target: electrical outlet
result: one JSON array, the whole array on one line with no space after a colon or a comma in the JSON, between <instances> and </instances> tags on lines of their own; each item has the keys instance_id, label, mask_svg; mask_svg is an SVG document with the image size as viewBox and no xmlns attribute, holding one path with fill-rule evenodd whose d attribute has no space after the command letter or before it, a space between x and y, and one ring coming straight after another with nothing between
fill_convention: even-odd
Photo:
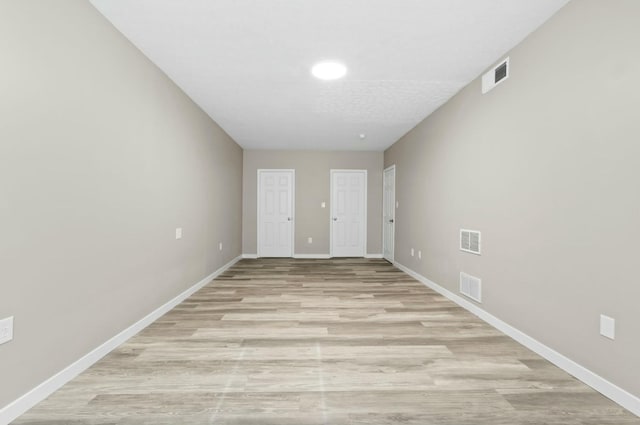
<instances>
[{"instance_id":1,"label":"electrical outlet","mask_svg":"<svg viewBox=\"0 0 640 425\"><path fill-rule=\"evenodd\" d=\"M396 209L400 208L399 207L399 201L396 201Z\"/></svg>"},{"instance_id":2,"label":"electrical outlet","mask_svg":"<svg viewBox=\"0 0 640 425\"><path fill-rule=\"evenodd\" d=\"M176 228L175 235L176 239L181 239L182 237L182 228Z\"/></svg>"},{"instance_id":3,"label":"electrical outlet","mask_svg":"<svg viewBox=\"0 0 640 425\"><path fill-rule=\"evenodd\" d=\"M413 257L415 253L414 248L411 248L410 255Z\"/></svg>"},{"instance_id":4,"label":"electrical outlet","mask_svg":"<svg viewBox=\"0 0 640 425\"><path fill-rule=\"evenodd\" d=\"M222 242L219 242L219 251L222 251L223 250L223 246Z\"/></svg>"},{"instance_id":5,"label":"electrical outlet","mask_svg":"<svg viewBox=\"0 0 640 425\"><path fill-rule=\"evenodd\" d=\"M13 316L0 320L0 344L3 344L12 340L13 338L13 323L14 319Z\"/></svg>"},{"instance_id":6,"label":"electrical outlet","mask_svg":"<svg viewBox=\"0 0 640 425\"><path fill-rule=\"evenodd\" d=\"M418 259L421 259L421 250L419 250L418 253Z\"/></svg>"},{"instance_id":7,"label":"electrical outlet","mask_svg":"<svg viewBox=\"0 0 640 425\"><path fill-rule=\"evenodd\" d=\"M308 244L312 244L313 242L313 241L312 237L308 237L307 240Z\"/></svg>"},{"instance_id":8,"label":"electrical outlet","mask_svg":"<svg viewBox=\"0 0 640 425\"><path fill-rule=\"evenodd\" d=\"M615 319L601 314L600 317L600 333L601 335L613 340L615 339Z\"/></svg>"},{"instance_id":9,"label":"electrical outlet","mask_svg":"<svg viewBox=\"0 0 640 425\"><path fill-rule=\"evenodd\" d=\"M321 202L321 208L325 208L326 207L326 203L325 202Z\"/></svg>"}]
</instances>

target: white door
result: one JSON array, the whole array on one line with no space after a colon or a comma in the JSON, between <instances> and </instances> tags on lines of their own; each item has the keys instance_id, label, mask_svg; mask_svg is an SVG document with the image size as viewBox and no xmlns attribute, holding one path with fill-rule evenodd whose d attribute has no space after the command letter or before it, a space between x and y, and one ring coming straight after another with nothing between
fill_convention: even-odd
<instances>
[{"instance_id":1,"label":"white door","mask_svg":"<svg viewBox=\"0 0 640 425\"><path fill-rule=\"evenodd\" d=\"M294 170L258 170L258 257L293 257L294 181Z\"/></svg>"},{"instance_id":2,"label":"white door","mask_svg":"<svg viewBox=\"0 0 640 425\"><path fill-rule=\"evenodd\" d=\"M395 166L393 165L384 170L383 181L383 255L386 260L390 262L394 262L394 245L395 223Z\"/></svg>"},{"instance_id":3,"label":"white door","mask_svg":"<svg viewBox=\"0 0 640 425\"><path fill-rule=\"evenodd\" d=\"M331 257L364 257L366 244L366 186L367 174L366 170L331 170Z\"/></svg>"}]
</instances>

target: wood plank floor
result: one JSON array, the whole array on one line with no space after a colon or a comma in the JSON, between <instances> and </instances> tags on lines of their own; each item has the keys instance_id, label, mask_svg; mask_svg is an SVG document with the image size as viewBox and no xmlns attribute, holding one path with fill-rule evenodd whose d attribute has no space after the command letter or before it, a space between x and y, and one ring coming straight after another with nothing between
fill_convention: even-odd
<instances>
[{"instance_id":1,"label":"wood plank floor","mask_svg":"<svg viewBox=\"0 0 640 425\"><path fill-rule=\"evenodd\" d=\"M587 424L591 425L640 424L640 419L397 269L382 260L352 259L313 260L245 259L13 423L17 424L104 425L111 424L148 425L232 424L291 425L342 424L477 425Z\"/></svg>"}]
</instances>

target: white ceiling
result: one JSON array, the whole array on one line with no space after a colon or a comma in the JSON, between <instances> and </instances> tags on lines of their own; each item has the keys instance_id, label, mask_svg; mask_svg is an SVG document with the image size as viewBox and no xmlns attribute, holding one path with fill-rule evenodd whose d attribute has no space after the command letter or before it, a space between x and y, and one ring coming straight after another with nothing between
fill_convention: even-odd
<instances>
[{"instance_id":1,"label":"white ceiling","mask_svg":"<svg viewBox=\"0 0 640 425\"><path fill-rule=\"evenodd\" d=\"M381 150L387 148L481 73L563 6L567 0L175 0L91 0L94 6L215 120L235 140L246 149ZM315 62L334 58L349 67L347 77L336 81L320 81L311 76L310 69Z\"/></svg>"}]
</instances>

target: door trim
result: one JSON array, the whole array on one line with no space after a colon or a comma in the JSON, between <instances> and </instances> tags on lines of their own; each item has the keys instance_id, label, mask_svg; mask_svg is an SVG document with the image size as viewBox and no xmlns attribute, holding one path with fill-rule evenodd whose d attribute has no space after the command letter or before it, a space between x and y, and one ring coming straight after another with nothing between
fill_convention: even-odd
<instances>
[{"instance_id":1,"label":"door trim","mask_svg":"<svg viewBox=\"0 0 640 425\"><path fill-rule=\"evenodd\" d=\"M260 233L261 235L260 220L260 178L262 173L269 172L290 172L292 175L291 214L292 218L291 239L291 256L286 258L293 258L295 251L295 229L296 225L295 208L295 169L257 169L257 189L256 198L257 202L256 209L257 214L256 221L257 226L256 239L257 246L256 247L256 258L260 258L261 254Z\"/></svg>"},{"instance_id":2,"label":"door trim","mask_svg":"<svg viewBox=\"0 0 640 425\"><path fill-rule=\"evenodd\" d=\"M382 257L393 264L395 260L395 235L396 213L396 164L391 165L383 170L383 188L382 186L383 194L382 222ZM394 196L392 209L393 213L394 227L392 245L393 243L393 252L390 260L384 256L385 251L384 238L385 225L384 218L384 199L385 184L384 180L386 172L392 170L393 170L394 179L393 184L393 192Z\"/></svg>"},{"instance_id":3,"label":"door trim","mask_svg":"<svg viewBox=\"0 0 640 425\"><path fill-rule=\"evenodd\" d=\"M330 169L330 206L329 210L330 232L330 257L333 258L333 207L333 197L334 193L333 180L333 175L337 172L358 172L364 174L364 221L363 244L362 258L366 257L367 249L367 237L368 229L367 225L368 211L368 174L366 169Z\"/></svg>"}]
</instances>

